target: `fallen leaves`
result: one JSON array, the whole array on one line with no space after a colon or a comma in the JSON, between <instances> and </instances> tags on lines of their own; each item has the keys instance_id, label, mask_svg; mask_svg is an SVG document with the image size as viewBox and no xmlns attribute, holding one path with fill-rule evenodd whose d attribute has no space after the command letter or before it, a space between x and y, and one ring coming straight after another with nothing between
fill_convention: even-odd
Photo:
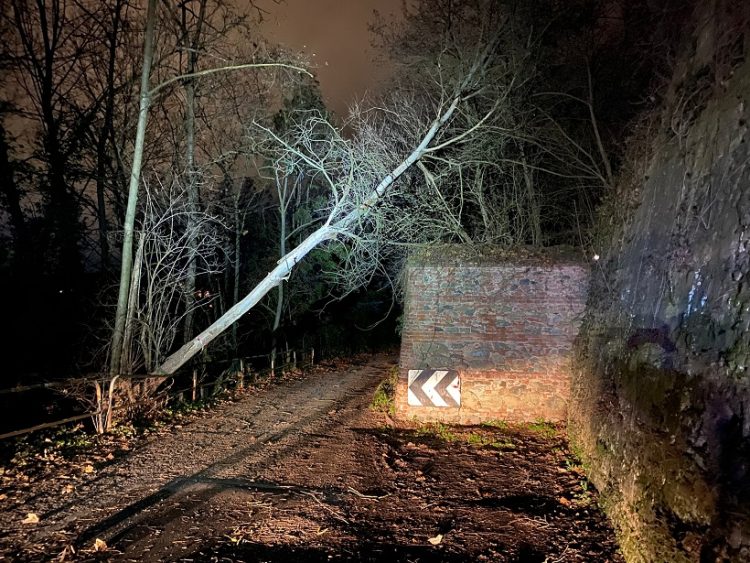
<instances>
[{"instance_id":1,"label":"fallen leaves","mask_svg":"<svg viewBox=\"0 0 750 563\"><path fill-rule=\"evenodd\" d=\"M39 523L40 520L37 514L32 512L28 512L30 513L27 513L26 518L20 523L25 524L35 524Z\"/></svg>"},{"instance_id":2,"label":"fallen leaves","mask_svg":"<svg viewBox=\"0 0 750 563\"><path fill-rule=\"evenodd\" d=\"M96 538L94 542L93 548L95 552L107 551L108 547L105 541L98 538Z\"/></svg>"},{"instance_id":3,"label":"fallen leaves","mask_svg":"<svg viewBox=\"0 0 750 563\"><path fill-rule=\"evenodd\" d=\"M432 545L434 546L438 545L442 542L443 538L443 534L438 534L432 538L428 538L428 542Z\"/></svg>"},{"instance_id":4,"label":"fallen leaves","mask_svg":"<svg viewBox=\"0 0 750 563\"><path fill-rule=\"evenodd\" d=\"M76 551L73 545L67 545L60 553L57 557L56 560L60 562L66 561L70 556L71 558L76 555Z\"/></svg>"}]
</instances>

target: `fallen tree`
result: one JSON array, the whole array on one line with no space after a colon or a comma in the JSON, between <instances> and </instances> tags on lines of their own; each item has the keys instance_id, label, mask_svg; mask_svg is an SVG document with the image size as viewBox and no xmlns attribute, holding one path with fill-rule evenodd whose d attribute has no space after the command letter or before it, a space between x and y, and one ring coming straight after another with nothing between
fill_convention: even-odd
<instances>
[{"instance_id":1,"label":"fallen tree","mask_svg":"<svg viewBox=\"0 0 750 563\"><path fill-rule=\"evenodd\" d=\"M463 104L467 104L482 91L482 81L495 53L496 43L491 40L453 89L444 88L445 95L436 105L435 117L420 136L415 136L412 148L398 163L383 174L373 189L356 184L369 180L368 174L359 175L356 164L358 155L353 147L338 137L346 157L350 158L349 164L338 167L344 177L334 178L325 167L325 159L329 153L319 158L285 141L277 137L267 128L255 124L285 149L305 164L332 189L330 207L322 224L297 246L279 260L276 267L249 293L215 322L167 358L157 370L156 374L171 375L254 306L273 289L288 279L293 270L313 249L326 242L348 237L356 238L362 222L376 210L379 203L403 174L427 155L438 152L452 145L465 142L480 129L494 111L494 106L479 119L459 130L451 130L449 126ZM306 140L312 145L322 143L328 147L332 141L311 134ZM437 79L442 79L438 71Z\"/></svg>"}]
</instances>

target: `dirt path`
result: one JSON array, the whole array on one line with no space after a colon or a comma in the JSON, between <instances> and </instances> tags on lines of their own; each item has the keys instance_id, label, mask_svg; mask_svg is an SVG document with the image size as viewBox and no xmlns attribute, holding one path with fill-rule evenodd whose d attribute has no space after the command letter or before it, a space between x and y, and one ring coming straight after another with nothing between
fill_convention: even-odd
<instances>
[{"instance_id":1,"label":"dirt path","mask_svg":"<svg viewBox=\"0 0 750 563\"><path fill-rule=\"evenodd\" d=\"M365 364L335 373L316 373L302 380L284 383L234 403L224 404L211 415L152 439L136 452L97 472L68 495L30 496L12 510L1 512L0 523L6 534L0 546L11 560L35 561L56 558L69 545L64 557L77 560L138 561L467 561L619 561L609 527L566 455L564 441L544 428L538 432L504 428L452 430L443 427L395 430L384 426L384 417L367 410L376 387L388 374L394 359L375 355ZM26 512L38 514L41 521L32 527L18 524Z\"/></svg>"}]
</instances>

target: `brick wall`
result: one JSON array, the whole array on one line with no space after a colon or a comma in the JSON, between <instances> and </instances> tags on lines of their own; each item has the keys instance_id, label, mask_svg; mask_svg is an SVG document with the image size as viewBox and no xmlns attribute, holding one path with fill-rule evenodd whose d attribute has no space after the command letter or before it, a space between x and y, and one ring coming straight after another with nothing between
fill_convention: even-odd
<instances>
[{"instance_id":1,"label":"brick wall","mask_svg":"<svg viewBox=\"0 0 750 563\"><path fill-rule=\"evenodd\" d=\"M411 258L406 270L406 296L400 365L400 377L396 392L396 415L402 418L468 424L494 419L513 421L565 420L569 394L571 349L585 305L588 285L588 268L575 253L567 249L552 249L542 253L489 251L476 255L457 247L440 247ZM461 403L459 407L413 406L408 404L407 378L409 370L430 369L455 369L460 379Z\"/></svg>"}]
</instances>

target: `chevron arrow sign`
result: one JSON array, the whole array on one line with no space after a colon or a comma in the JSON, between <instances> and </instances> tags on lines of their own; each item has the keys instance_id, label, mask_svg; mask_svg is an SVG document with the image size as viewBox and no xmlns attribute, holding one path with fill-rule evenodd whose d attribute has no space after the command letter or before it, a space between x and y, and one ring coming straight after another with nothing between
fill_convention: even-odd
<instances>
[{"instance_id":1,"label":"chevron arrow sign","mask_svg":"<svg viewBox=\"0 0 750 563\"><path fill-rule=\"evenodd\" d=\"M458 407L460 403L461 394L460 389L460 380L458 372L453 370L408 370L408 406Z\"/></svg>"}]
</instances>

